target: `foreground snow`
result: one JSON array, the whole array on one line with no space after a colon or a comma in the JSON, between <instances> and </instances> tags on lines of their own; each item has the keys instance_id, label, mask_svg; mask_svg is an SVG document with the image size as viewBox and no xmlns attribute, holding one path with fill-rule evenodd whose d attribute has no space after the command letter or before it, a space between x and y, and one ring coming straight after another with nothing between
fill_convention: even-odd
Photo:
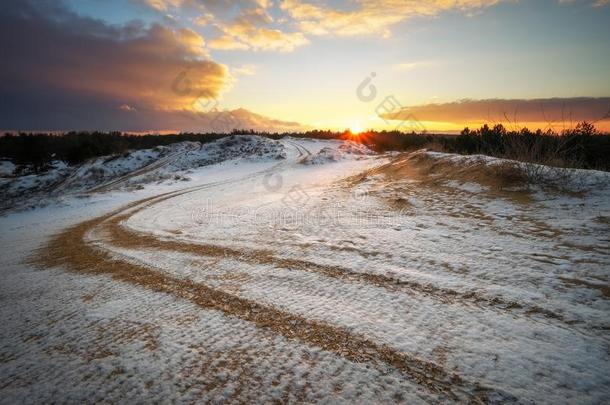
<instances>
[{"instance_id":1,"label":"foreground snow","mask_svg":"<svg viewBox=\"0 0 610 405\"><path fill-rule=\"evenodd\" d=\"M610 253L610 183L605 173L578 172L578 191L514 183L504 184L492 168L504 163L495 159L421 152L402 156L378 156L351 144L287 139L267 145L266 152L226 154L219 162L191 159L197 147L183 143L165 164L86 196L72 197L46 207L2 217L2 327L0 331L0 389L6 402L60 401L201 400L316 402L437 402L474 400L549 403L603 403L610 394L609 283ZM261 328L228 309L210 310L168 293L162 293L105 276L67 273L61 267L38 271L23 261L60 229L135 201L186 188L188 192L177 192L124 211L116 229L129 234L120 240L109 226L89 229L85 243L121 261L214 290L342 331L356 339L366 339L404 356L405 365L389 365L374 353L362 364L341 349L322 349L310 338L291 338L279 329ZM447 390L439 379L426 383L407 371L420 363L457 378ZM135 184L148 184L132 193L119 191ZM188 183L174 180L176 172L190 179ZM152 173L155 182L141 180ZM246 143L260 146L257 138Z\"/></svg>"}]
</instances>

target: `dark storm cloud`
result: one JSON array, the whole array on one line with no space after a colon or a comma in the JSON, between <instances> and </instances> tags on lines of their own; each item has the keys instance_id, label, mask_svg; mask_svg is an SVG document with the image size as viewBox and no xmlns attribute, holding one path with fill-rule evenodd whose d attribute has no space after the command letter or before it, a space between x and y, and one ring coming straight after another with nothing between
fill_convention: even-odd
<instances>
[{"instance_id":1,"label":"dark storm cloud","mask_svg":"<svg viewBox=\"0 0 610 405\"><path fill-rule=\"evenodd\" d=\"M172 30L160 25L145 27L137 21L123 26L111 26L101 21L76 15L57 0L6 0L0 8L0 48L2 52L2 66L0 70L0 129L116 129L133 130L181 128L184 120L192 125L197 115L180 111L191 107L197 96L216 97L227 84L229 77L225 66L205 59L204 41L199 35L188 29ZM180 73L185 71L188 76L188 89L177 91L173 83Z\"/></svg>"}]
</instances>

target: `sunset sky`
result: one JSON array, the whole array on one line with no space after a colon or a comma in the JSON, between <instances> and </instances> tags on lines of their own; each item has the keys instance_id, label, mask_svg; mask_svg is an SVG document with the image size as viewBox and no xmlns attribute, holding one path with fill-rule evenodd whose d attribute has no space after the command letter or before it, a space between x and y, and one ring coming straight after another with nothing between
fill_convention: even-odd
<instances>
[{"instance_id":1,"label":"sunset sky","mask_svg":"<svg viewBox=\"0 0 610 405\"><path fill-rule=\"evenodd\" d=\"M196 130L210 109L227 110L244 109L268 118L318 128L394 128L406 123L406 129L453 130L487 121L515 125L547 126L549 122L560 128L579 120L597 121L597 127L609 130L608 120L599 121L610 112L610 0L437 0L433 1L381 0L3 0L0 12L0 48L3 54L0 72L0 129L52 130L89 129L143 131L154 130Z\"/></svg>"}]
</instances>

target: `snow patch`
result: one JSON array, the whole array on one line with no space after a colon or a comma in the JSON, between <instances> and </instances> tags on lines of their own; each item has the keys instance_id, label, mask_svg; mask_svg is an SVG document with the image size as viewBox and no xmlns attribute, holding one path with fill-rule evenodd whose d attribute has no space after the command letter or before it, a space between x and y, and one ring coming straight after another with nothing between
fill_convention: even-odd
<instances>
[{"instance_id":1,"label":"snow patch","mask_svg":"<svg viewBox=\"0 0 610 405\"><path fill-rule=\"evenodd\" d=\"M351 141L344 141L338 145L328 146L324 147L315 154L306 157L300 162L307 165L315 165L336 162L346 159L356 159L361 158L364 156L369 156L375 153L364 145Z\"/></svg>"},{"instance_id":2,"label":"snow patch","mask_svg":"<svg viewBox=\"0 0 610 405\"><path fill-rule=\"evenodd\" d=\"M1 162L0 160L0 177L7 177L13 175L14 172L16 167L12 162L6 160L2 160Z\"/></svg>"}]
</instances>

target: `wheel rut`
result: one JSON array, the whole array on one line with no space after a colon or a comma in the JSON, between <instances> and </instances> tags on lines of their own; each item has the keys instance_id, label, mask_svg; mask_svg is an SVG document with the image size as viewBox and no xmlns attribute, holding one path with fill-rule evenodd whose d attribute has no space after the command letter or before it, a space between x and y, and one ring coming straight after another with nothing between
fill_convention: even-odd
<instances>
[{"instance_id":1,"label":"wheel rut","mask_svg":"<svg viewBox=\"0 0 610 405\"><path fill-rule=\"evenodd\" d=\"M398 370L408 378L427 388L431 392L446 399L466 403L486 403L491 390L476 382L468 381L456 373L450 372L437 365L399 351L387 345L378 343L343 328L319 321L313 320L230 294L203 284L170 276L141 265L117 260L111 253L86 242L90 233L96 231L110 232L112 244L123 246L128 245L158 247L161 242L145 236L135 236L129 232L123 233L121 222L130 216L149 206L197 189L195 188L151 197L131 204L114 212L69 228L58 234L32 258L32 263L42 268L60 266L77 273L106 274L116 279L156 291L170 294L194 303L202 308L221 311L229 316L233 316L252 323L259 327L336 354L354 362L370 363L376 367L391 367ZM212 253L215 248L203 246L201 252Z\"/></svg>"}]
</instances>

